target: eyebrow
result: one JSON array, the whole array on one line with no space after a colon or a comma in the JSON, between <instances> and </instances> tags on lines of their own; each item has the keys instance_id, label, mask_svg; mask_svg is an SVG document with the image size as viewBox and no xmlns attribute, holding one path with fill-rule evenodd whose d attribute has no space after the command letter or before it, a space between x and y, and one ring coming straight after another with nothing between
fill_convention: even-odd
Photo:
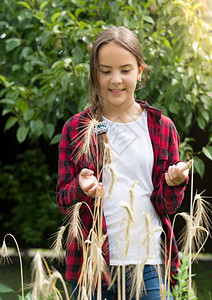
<instances>
[{"instance_id":1,"label":"eyebrow","mask_svg":"<svg viewBox=\"0 0 212 300\"><path fill-rule=\"evenodd\" d=\"M130 62L129 64L125 64L120 66L120 68L128 67L132 67L133 66ZM111 68L110 69L113 67L107 65L101 64L100 63L99 67Z\"/></svg>"}]
</instances>

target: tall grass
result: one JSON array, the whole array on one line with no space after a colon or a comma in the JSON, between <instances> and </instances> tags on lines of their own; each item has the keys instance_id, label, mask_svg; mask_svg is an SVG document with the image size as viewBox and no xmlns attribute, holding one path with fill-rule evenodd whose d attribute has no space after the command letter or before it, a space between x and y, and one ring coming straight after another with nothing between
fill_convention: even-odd
<instances>
[{"instance_id":1,"label":"tall grass","mask_svg":"<svg viewBox=\"0 0 212 300\"><path fill-rule=\"evenodd\" d=\"M83 249L83 263L80 277L78 281L79 294L78 299L82 300L85 299L91 300L95 289L97 292L97 299L102 300L102 281L103 277L107 281L109 286L112 286L113 282L117 281L117 291L118 300L125 300L126 290L125 273L126 271L124 262L122 267L117 267L111 274L104 259L102 248L106 238L102 231L103 205L104 192L102 188L97 190L93 212L85 202L77 203L71 207L67 217L63 224L55 235L55 240L52 245L54 257L60 261L64 259L63 244L71 243L74 238ZM177 215L183 217L186 223L186 229L181 239L182 249L185 255L188 255L188 275L186 275L186 283L187 287L181 296L179 289L175 291L176 299L193 299L192 276L193 251L196 250L196 257L203 247L209 235L210 224L208 214L210 207L209 203L204 200L200 194L196 194L193 200L193 160L187 164L187 168L192 168L191 185L190 213L179 213L175 215L172 227L174 227ZM116 179L116 171L113 166L113 158L109 144L105 144L103 162L102 175L98 159L99 155L95 128L99 123L93 119L87 123L87 122L80 135L76 137L76 141L82 141L83 145L80 149L80 151L75 153L75 162L83 155L91 159L97 158L97 181L99 182L101 176L104 176L104 168L109 167L111 178L111 182L106 201L110 197L113 190ZM32 273L33 277L31 300L46 299L53 295L55 299L62 299L61 294L56 287L57 280L61 280L65 294L65 298L69 299L69 295L64 281L61 274L55 270L52 273L44 257L43 259L39 252L34 256ZM146 248L146 257L138 264L133 268L131 278L132 284L131 289L130 298L134 297L138 300L141 294L146 291L143 278L143 270L146 262L150 257L150 245L155 231L164 231L161 227L153 228L151 215L147 212L145 215L146 228L147 228L144 244ZM129 193L130 197L129 202L121 201L120 204L126 211L127 215L124 237L125 241L123 255L123 263L129 250L129 235L130 229L134 221L135 212L134 197L135 197L134 190L139 181L135 180L129 188ZM165 267L165 285L162 281L162 274L158 263L158 268L161 293L161 300L169 298L169 293L165 292L170 290L170 268L171 261L169 260ZM80 210L85 204L93 219L93 224L86 238L83 233L82 225L80 217ZM16 244L20 260L21 278L22 300L24 300L23 271L20 252L18 245L15 239L11 234L7 234L3 241L3 245L1 249L1 257L8 259L7 248L5 240L7 236L11 235ZM64 241L64 232L68 229L67 239L66 243ZM182 268L185 266L183 260ZM169 257L171 257L171 247Z\"/></svg>"}]
</instances>

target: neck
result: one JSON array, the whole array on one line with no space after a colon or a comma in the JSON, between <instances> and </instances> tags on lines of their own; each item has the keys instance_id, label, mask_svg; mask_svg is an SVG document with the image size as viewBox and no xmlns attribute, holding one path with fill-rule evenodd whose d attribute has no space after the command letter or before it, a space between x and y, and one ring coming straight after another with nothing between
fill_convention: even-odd
<instances>
[{"instance_id":1,"label":"neck","mask_svg":"<svg viewBox=\"0 0 212 300\"><path fill-rule=\"evenodd\" d=\"M133 101L133 102L129 104L125 107L119 107L121 106L113 107L105 107L103 112L103 116L108 119L114 122L123 123L127 123L132 122L138 119L141 115L143 111L142 107L134 100Z\"/></svg>"}]
</instances>

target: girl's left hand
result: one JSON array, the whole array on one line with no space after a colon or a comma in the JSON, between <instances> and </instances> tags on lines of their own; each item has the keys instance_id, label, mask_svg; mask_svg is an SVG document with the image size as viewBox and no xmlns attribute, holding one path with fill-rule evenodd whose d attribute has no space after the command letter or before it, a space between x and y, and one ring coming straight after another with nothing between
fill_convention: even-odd
<instances>
[{"instance_id":1,"label":"girl's left hand","mask_svg":"<svg viewBox=\"0 0 212 300\"><path fill-rule=\"evenodd\" d=\"M165 173L165 177L166 183L170 186L175 186L179 185L184 182L187 177L189 173L189 171L188 169L183 172L180 170L183 169L186 165L186 163L184 162L180 162L175 165L169 166L168 170L169 171Z\"/></svg>"}]
</instances>

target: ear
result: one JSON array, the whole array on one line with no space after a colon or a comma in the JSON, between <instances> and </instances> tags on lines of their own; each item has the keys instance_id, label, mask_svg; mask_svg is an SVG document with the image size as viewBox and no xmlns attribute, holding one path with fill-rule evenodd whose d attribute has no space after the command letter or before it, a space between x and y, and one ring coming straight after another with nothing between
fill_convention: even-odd
<instances>
[{"instance_id":1,"label":"ear","mask_svg":"<svg viewBox=\"0 0 212 300\"><path fill-rule=\"evenodd\" d=\"M144 68L145 67L141 65L138 69L137 81L140 82L141 80L142 73Z\"/></svg>"}]
</instances>

